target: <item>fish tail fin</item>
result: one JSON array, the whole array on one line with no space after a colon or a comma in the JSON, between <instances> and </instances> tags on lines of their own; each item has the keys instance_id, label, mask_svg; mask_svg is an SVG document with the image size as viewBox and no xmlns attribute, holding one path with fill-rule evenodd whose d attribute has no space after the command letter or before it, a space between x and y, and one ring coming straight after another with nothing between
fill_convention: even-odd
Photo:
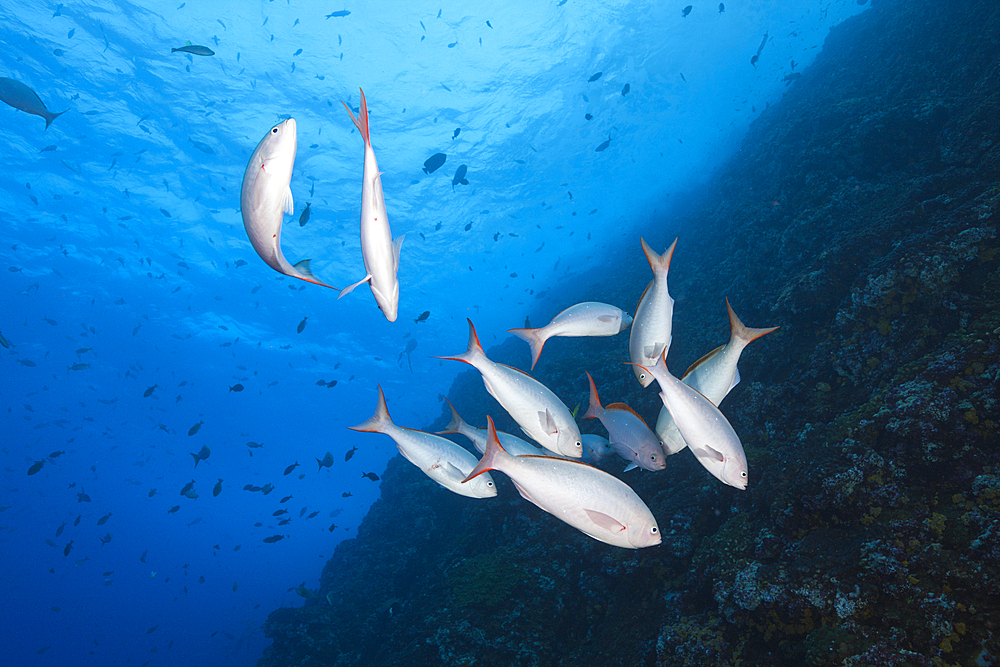
<instances>
[{"instance_id":1,"label":"fish tail fin","mask_svg":"<svg viewBox=\"0 0 1000 667\"><path fill-rule=\"evenodd\" d=\"M757 328L746 327L737 315L731 306L727 297L726 304L731 326L731 338L740 340L744 346L757 339L781 327Z\"/></svg>"},{"instance_id":2,"label":"fish tail fin","mask_svg":"<svg viewBox=\"0 0 1000 667\"><path fill-rule=\"evenodd\" d=\"M487 439L486 449L482 457L477 465L463 481L464 484L484 472L495 469L495 462L500 458L507 454L500 443L497 436L495 426L492 418L488 416Z\"/></svg>"},{"instance_id":3,"label":"fish tail fin","mask_svg":"<svg viewBox=\"0 0 1000 667\"><path fill-rule=\"evenodd\" d=\"M295 276L310 283L340 291L340 289L324 283L318 280L313 274L310 267L311 259L303 259L293 265L293 268L297 270L301 275Z\"/></svg>"},{"instance_id":4,"label":"fish tail fin","mask_svg":"<svg viewBox=\"0 0 1000 667\"><path fill-rule=\"evenodd\" d=\"M375 414L369 419L363 423L352 427L348 427L350 430L368 432L384 433L388 427L394 425L388 412L383 392L380 385L378 385L378 403Z\"/></svg>"},{"instance_id":5,"label":"fish tail fin","mask_svg":"<svg viewBox=\"0 0 1000 667\"><path fill-rule=\"evenodd\" d=\"M445 399L451 411L451 420L444 430L435 433L439 435L456 434L461 433L462 429L466 424L453 405L446 397Z\"/></svg>"},{"instance_id":6,"label":"fish tail fin","mask_svg":"<svg viewBox=\"0 0 1000 667\"><path fill-rule=\"evenodd\" d=\"M668 272L673 253L677 242L676 237L674 241L671 245L662 255L659 255L641 238L641 244L646 257L654 274L661 272L665 274Z\"/></svg>"},{"instance_id":7,"label":"fish tail fin","mask_svg":"<svg viewBox=\"0 0 1000 667\"><path fill-rule=\"evenodd\" d=\"M591 375L585 371L589 382L589 406L587 412L581 417L584 419L588 419L597 418L603 409L600 402L596 386Z\"/></svg>"},{"instance_id":8,"label":"fish tail fin","mask_svg":"<svg viewBox=\"0 0 1000 667\"><path fill-rule=\"evenodd\" d=\"M359 116L356 118L350 108L344 103L342 103L348 111L352 120L359 131L366 144L370 144L368 116L366 100L363 89L358 88L361 92L361 102Z\"/></svg>"},{"instance_id":9,"label":"fish tail fin","mask_svg":"<svg viewBox=\"0 0 1000 667\"><path fill-rule=\"evenodd\" d=\"M467 318L469 326L469 337L468 346L466 352L455 356L435 357L439 359L460 361L471 365L475 365L475 361L486 356L477 336L473 323Z\"/></svg>"},{"instance_id":10,"label":"fish tail fin","mask_svg":"<svg viewBox=\"0 0 1000 667\"><path fill-rule=\"evenodd\" d=\"M46 122L45 129L47 129L54 120L59 116L67 111L62 111L64 112L54 113L48 112L44 117Z\"/></svg>"},{"instance_id":11,"label":"fish tail fin","mask_svg":"<svg viewBox=\"0 0 1000 667\"><path fill-rule=\"evenodd\" d=\"M316 460L318 464L318 471L321 471L323 466L321 459L317 458L316 459Z\"/></svg>"},{"instance_id":12,"label":"fish tail fin","mask_svg":"<svg viewBox=\"0 0 1000 667\"><path fill-rule=\"evenodd\" d=\"M509 329L508 332L519 337L528 343L530 347L532 356L532 362L531 369L533 370L539 358L547 339L538 333L540 329L523 328L521 329Z\"/></svg>"}]
</instances>

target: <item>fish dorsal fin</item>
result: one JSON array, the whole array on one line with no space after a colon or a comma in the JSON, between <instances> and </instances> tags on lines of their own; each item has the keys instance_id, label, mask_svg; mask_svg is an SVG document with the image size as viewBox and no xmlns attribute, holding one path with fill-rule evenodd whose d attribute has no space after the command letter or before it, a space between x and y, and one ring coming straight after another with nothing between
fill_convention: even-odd
<instances>
[{"instance_id":1,"label":"fish dorsal fin","mask_svg":"<svg viewBox=\"0 0 1000 667\"><path fill-rule=\"evenodd\" d=\"M683 380L698 367L706 362L715 355L719 353L725 346L721 344L720 346L707 353L697 360L685 371L681 378Z\"/></svg>"},{"instance_id":2,"label":"fish dorsal fin","mask_svg":"<svg viewBox=\"0 0 1000 667\"><path fill-rule=\"evenodd\" d=\"M612 517L604 513L597 511L584 508L584 511L593 523L603 529L612 533L621 532L626 530L626 526Z\"/></svg>"},{"instance_id":3,"label":"fish dorsal fin","mask_svg":"<svg viewBox=\"0 0 1000 667\"><path fill-rule=\"evenodd\" d=\"M504 367L521 374L529 378L534 381L535 381L533 377L528 373L520 369L504 364L500 363L496 363L495 365Z\"/></svg>"},{"instance_id":4,"label":"fish dorsal fin","mask_svg":"<svg viewBox=\"0 0 1000 667\"><path fill-rule=\"evenodd\" d=\"M554 435L558 433L558 428L555 423L555 421L550 411L547 408L546 410L538 412L539 421L543 432L550 435Z\"/></svg>"},{"instance_id":5,"label":"fish dorsal fin","mask_svg":"<svg viewBox=\"0 0 1000 667\"><path fill-rule=\"evenodd\" d=\"M618 410L625 411L633 415L645 424L644 420L630 407L623 403L614 403L606 406L605 410Z\"/></svg>"},{"instance_id":6,"label":"fish dorsal fin","mask_svg":"<svg viewBox=\"0 0 1000 667\"><path fill-rule=\"evenodd\" d=\"M294 212L294 207L293 198L290 186L288 186L285 191L283 205L283 211L285 214L292 215Z\"/></svg>"}]
</instances>

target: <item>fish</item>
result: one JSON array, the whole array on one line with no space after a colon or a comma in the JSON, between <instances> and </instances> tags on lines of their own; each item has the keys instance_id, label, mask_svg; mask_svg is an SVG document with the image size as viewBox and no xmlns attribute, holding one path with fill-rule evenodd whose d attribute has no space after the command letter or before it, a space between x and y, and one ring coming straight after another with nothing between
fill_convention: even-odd
<instances>
[{"instance_id":1,"label":"fish","mask_svg":"<svg viewBox=\"0 0 1000 667\"><path fill-rule=\"evenodd\" d=\"M209 145L203 142L196 140L189 136L189 142L193 144L197 148L204 153L209 154L215 154L214 149Z\"/></svg>"},{"instance_id":2,"label":"fish","mask_svg":"<svg viewBox=\"0 0 1000 667\"><path fill-rule=\"evenodd\" d=\"M303 318L297 326L297 333L302 333L306 325L307 317L303 317Z\"/></svg>"},{"instance_id":3,"label":"fish","mask_svg":"<svg viewBox=\"0 0 1000 667\"><path fill-rule=\"evenodd\" d=\"M638 467L652 471L664 470L665 466L665 458L660 442L655 434L638 414L628 406L622 403L613 403L605 407L601 405L596 386L590 374L586 372L589 383L589 407L582 419L599 419L609 434L609 440L614 451L630 464L625 471Z\"/></svg>"},{"instance_id":4,"label":"fish","mask_svg":"<svg viewBox=\"0 0 1000 667\"><path fill-rule=\"evenodd\" d=\"M693 388L718 407L731 390L739 383L740 377L737 365L742 352L749 343L775 330L779 327L757 328L746 327L732 308L727 297L726 302L731 332L730 340L724 345L716 348L691 365L680 380ZM660 411L655 431L660 439L665 454L672 455L687 446L674 423L667 408L663 406Z\"/></svg>"},{"instance_id":5,"label":"fish","mask_svg":"<svg viewBox=\"0 0 1000 667\"><path fill-rule=\"evenodd\" d=\"M245 444L250 448L259 448L263 446L263 443L259 443L252 441L250 441Z\"/></svg>"},{"instance_id":6,"label":"fish","mask_svg":"<svg viewBox=\"0 0 1000 667\"><path fill-rule=\"evenodd\" d=\"M143 397L150 397L158 386L159 385L155 384L154 385L147 388L144 392Z\"/></svg>"},{"instance_id":7,"label":"fish","mask_svg":"<svg viewBox=\"0 0 1000 667\"><path fill-rule=\"evenodd\" d=\"M70 366L67 366L67 370L77 371L89 369L91 368L91 365L86 363L76 363Z\"/></svg>"},{"instance_id":8,"label":"fish","mask_svg":"<svg viewBox=\"0 0 1000 667\"><path fill-rule=\"evenodd\" d=\"M112 534L108 531L105 536L99 538L101 542L102 547L108 543L112 540Z\"/></svg>"},{"instance_id":9,"label":"fish","mask_svg":"<svg viewBox=\"0 0 1000 667\"><path fill-rule=\"evenodd\" d=\"M603 336L613 336L627 329L632 324L632 317L617 307L597 302L585 302L568 307L560 312L546 325L540 328L509 329L508 332L520 337L530 345L532 356L532 369L534 369L543 348L548 339L555 336L574 337Z\"/></svg>"},{"instance_id":10,"label":"fish","mask_svg":"<svg viewBox=\"0 0 1000 667\"><path fill-rule=\"evenodd\" d=\"M430 315L430 311L424 311L424 312L420 314L417 318L414 319L414 322L417 323L426 321L429 317Z\"/></svg>"},{"instance_id":11,"label":"fish","mask_svg":"<svg viewBox=\"0 0 1000 667\"><path fill-rule=\"evenodd\" d=\"M343 289L338 297L342 298L363 283L368 282L373 295L379 308L390 323L396 321L399 296L398 270L401 247L405 234L393 240L388 222L380 174L370 140L368 112L364 93L361 89L361 107L357 119L348 106L343 104L364 141L364 158L360 230L362 253L366 274L361 280Z\"/></svg>"},{"instance_id":12,"label":"fish","mask_svg":"<svg viewBox=\"0 0 1000 667\"><path fill-rule=\"evenodd\" d=\"M328 451L322 459L316 458L318 465L318 471L322 470L323 467L332 467L333 463L333 457L332 453Z\"/></svg>"},{"instance_id":13,"label":"fish","mask_svg":"<svg viewBox=\"0 0 1000 667\"><path fill-rule=\"evenodd\" d=\"M725 7L724 3L719 3L718 8L719 13L724 13L725 11Z\"/></svg>"},{"instance_id":14,"label":"fish","mask_svg":"<svg viewBox=\"0 0 1000 667\"><path fill-rule=\"evenodd\" d=\"M424 163L423 171L427 174L431 174L443 165L446 160L446 155L443 153L437 153L427 159Z\"/></svg>"},{"instance_id":15,"label":"fish","mask_svg":"<svg viewBox=\"0 0 1000 667\"><path fill-rule=\"evenodd\" d=\"M450 423L441 431L437 432L438 435L459 434L468 438L480 453L484 453L487 445L487 429L474 427L463 420L451 402L445 397L451 411L452 417ZM530 455L544 455L544 451L516 436L498 431L497 435L505 451L515 456Z\"/></svg>"},{"instance_id":16,"label":"fish","mask_svg":"<svg viewBox=\"0 0 1000 667\"><path fill-rule=\"evenodd\" d=\"M310 218L311 212L311 203L307 202L306 206L301 213L299 217L299 221L300 227L304 226L308 222Z\"/></svg>"},{"instance_id":17,"label":"fish","mask_svg":"<svg viewBox=\"0 0 1000 667\"><path fill-rule=\"evenodd\" d=\"M459 127L454 130L453 136L452 138L453 140L458 137L461 131L461 128Z\"/></svg>"},{"instance_id":18,"label":"fish","mask_svg":"<svg viewBox=\"0 0 1000 667\"><path fill-rule=\"evenodd\" d=\"M598 72L594 74L588 79L588 82L594 82L600 79L603 73L604 72Z\"/></svg>"},{"instance_id":19,"label":"fish","mask_svg":"<svg viewBox=\"0 0 1000 667\"><path fill-rule=\"evenodd\" d=\"M189 453L194 459L194 467L196 468L199 461L208 459L211 454L210 448L205 444L198 453Z\"/></svg>"},{"instance_id":20,"label":"fish","mask_svg":"<svg viewBox=\"0 0 1000 667\"><path fill-rule=\"evenodd\" d=\"M229 391L232 392L241 392L244 390L244 386L242 384L238 383L232 386L229 386Z\"/></svg>"},{"instance_id":21,"label":"fish","mask_svg":"<svg viewBox=\"0 0 1000 667\"><path fill-rule=\"evenodd\" d=\"M688 5L683 8L682 13L682 17L687 17L691 12L693 8L693 6L692 5Z\"/></svg>"},{"instance_id":22,"label":"fish","mask_svg":"<svg viewBox=\"0 0 1000 667\"><path fill-rule=\"evenodd\" d=\"M314 599L319 597L319 594L303 586L295 587L295 592L302 597L308 599Z\"/></svg>"},{"instance_id":23,"label":"fish","mask_svg":"<svg viewBox=\"0 0 1000 667\"><path fill-rule=\"evenodd\" d=\"M288 513L288 509L280 509L282 510L277 510L271 514L273 515L271 516L277 517Z\"/></svg>"},{"instance_id":24,"label":"fish","mask_svg":"<svg viewBox=\"0 0 1000 667\"><path fill-rule=\"evenodd\" d=\"M170 53L179 52L189 53L194 55L207 56L215 55L215 52L206 46L198 45L194 45L190 41L185 45L178 48L172 48Z\"/></svg>"},{"instance_id":25,"label":"fish","mask_svg":"<svg viewBox=\"0 0 1000 667\"><path fill-rule=\"evenodd\" d=\"M45 459L34 462L32 466L30 466L27 472L28 476L38 473L42 468L45 463Z\"/></svg>"},{"instance_id":26,"label":"fish","mask_svg":"<svg viewBox=\"0 0 1000 667\"><path fill-rule=\"evenodd\" d=\"M345 459L344 457L345 462L349 461L354 455L357 450L357 446L353 446L351 450L348 450L345 454Z\"/></svg>"},{"instance_id":27,"label":"fish","mask_svg":"<svg viewBox=\"0 0 1000 667\"><path fill-rule=\"evenodd\" d=\"M31 88L20 82L12 79L0 77L0 100L17 109L27 113L40 116L45 119L45 130L49 127L53 120L66 112L53 113L48 110L43 102Z\"/></svg>"},{"instance_id":28,"label":"fish","mask_svg":"<svg viewBox=\"0 0 1000 667\"><path fill-rule=\"evenodd\" d=\"M366 473L362 472L362 477L370 480L371 481L376 482L380 479L377 474L372 472ZM346 497L348 496L343 496Z\"/></svg>"},{"instance_id":29,"label":"fish","mask_svg":"<svg viewBox=\"0 0 1000 667\"><path fill-rule=\"evenodd\" d=\"M426 432L397 426L389 415L383 392L379 384L376 413L362 424L348 428L355 431L381 433L391 437L401 454L430 478L446 489L460 495L475 498L486 498L496 496L495 484L489 475L478 477L474 484L464 484L467 477L479 462L470 452L449 440Z\"/></svg>"},{"instance_id":30,"label":"fish","mask_svg":"<svg viewBox=\"0 0 1000 667\"><path fill-rule=\"evenodd\" d=\"M584 449L583 461L592 464L597 464L615 454L615 451L608 440L596 434L582 434L582 438Z\"/></svg>"},{"instance_id":31,"label":"fish","mask_svg":"<svg viewBox=\"0 0 1000 667\"><path fill-rule=\"evenodd\" d=\"M286 475L290 474L294 469L300 465L297 461L295 463L286 467L283 474Z\"/></svg>"},{"instance_id":32,"label":"fish","mask_svg":"<svg viewBox=\"0 0 1000 667\"><path fill-rule=\"evenodd\" d=\"M168 509L167 513L170 514L177 513L175 512L179 511L180 507L179 505L175 505Z\"/></svg>"},{"instance_id":33,"label":"fish","mask_svg":"<svg viewBox=\"0 0 1000 667\"><path fill-rule=\"evenodd\" d=\"M55 537L57 537L61 536L62 532L64 531L65 527L68 524L65 522L59 526L56 530L55 533Z\"/></svg>"},{"instance_id":34,"label":"fish","mask_svg":"<svg viewBox=\"0 0 1000 667\"><path fill-rule=\"evenodd\" d=\"M289 186L295 158L297 136L295 119L290 118L272 127L256 147L248 163L242 184L241 195L242 218L250 241L258 255L274 270L288 276L333 289L337 289L316 279L309 269L310 259L305 259L291 266L281 251L280 239L284 213L292 214L294 210L292 194Z\"/></svg>"},{"instance_id":35,"label":"fish","mask_svg":"<svg viewBox=\"0 0 1000 667\"><path fill-rule=\"evenodd\" d=\"M510 477L521 496L544 511L576 528L594 539L615 546L632 549L650 547L660 544L661 538L657 524L648 507L628 485L608 473L584 463L563 458L544 456L513 456L504 450L498 439L492 418L488 417L486 452L465 482L490 470L498 470Z\"/></svg>"},{"instance_id":36,"label":"fish","mask_svg":"<svg viewBox=\"0 0 1000 667\"><path fill-rule=\"evenodd\" d=\"M332 17L345 17L351 14L351 12L347 10L339 10L335 11L325 17L328 19Z\"/></svg>"},{"instance_id":37,"label":"fish","mask_svg":"<svg viewBox=\"0 0 1000 667\"><path fill-rule=\"evenodd\" d=\"M193 436L199 431L201 427L205 422L204 421L200 421L194 425L189 429L188 434L189 436Z\"/></svg>"},{"instance_id":38,"label":"fish","mask_svg":"<svg viewBox=\"0 0 1000 667\"><path fill-rule=\"evenodd\" d=\"M658 255L641 239L642 248L653 272L653 278L644 291L637 306L630 333L629 352L634 372L641 385L646 388L654 379L642 369L654 365L657 358L666 353L671 343L672 316L674 299L669 295L667 284L667 276L672 255L677 243L676 238L663 255Z\"/></svg>"},{"instance_id":39,"label":"fish","mask_svg":"<svg viewBox=\"0 0 1000 667\"><path fill-rule=\"evenodd\" d=\"M6 339L0 332L0 345L1 345L5 348L9 349L10 347L10 343L8 339Z\"/></svg>"},{"instance_id":40,"label":"fish","mask_svg":"<svg viewBox=\"0 0 1000 667\"><path fill-rule=\"evenodd\" d=\"M509 366L495 363L488 359L480 344L472 321L467 319L469 326L469 340L466 352L455 356L438 358L460 361L473 366L481 372L486 389L507 411L527 435L550 451L572 458L581 458L582 446L579 429L568 409L551 390L525 373Z\"/></svg>"},{"instance_id":41,"label":"fish","mask_svg":"<svg viewBox=\"0 0 1000 667\"><path fill-rule=\"evenodd\" d=\"M621 91L621 94L624 98L630 91L630 84L626 83L623 87Z\"/></svg>"},{"instance_id":42,"label":"fish","mask_svg":"<svg viewBox=\"0 0 1000 667\"><path fill-rule=\"evenodd\" d=\"M738 489L745 490L748 482L748 472L746 456L739 438L726 418L710 400L671 374L666 365L665 355L661 354L655 365L643 370L657 381L660 388L660 396L688 447L702 465L719 480Z\"/></svg>"},{"instance_id":43,"label":"fish","mask_svg":"<svg viewBox=\"0 0 1000 667\"><path fill-rule=\"evenodd\" d=\"M279 541L285 537L282 535L273 535L263 539L263 542L271 544Z\"/></svg>"},{"instance_id":44,"label":"fish","mask_svg":"<svg viewBox=\"0 0 1000 667\"><path fill-rule=\"evenodd\" d=\"M465 178L467 173L467 165L463 164L458 167L458 168L452 182L453 188L453 192L455 185L460 184L468 185L469 183L467 179Z\"/></svg>"},{"instance_id":45,"label":"fish","mask_svg":"<svg viewBox=\"0 0 1000 667\"><path fill-rule=\"evenodd\" d=\"M159 625L155 625L146 630L146 634L150 634L157 630L158 626Z\"/></svg>"},{"instance_id":46,"label":"fish","mask_svg":"<svg viewBox=\"0 0 1000 667\"><path fill-rule=\"evenodd\" d=\"M97 525L104 525L112 515L112 513L110 512L103 516L97 521Z\"/></svg>"},{"instance_id":47,"label":"fish","mask_svg":"<svg viewBox=\"0 0 1000 667\"><path fill-rule=\"evenodd\" d=\"M70 542L66 544L63 551L64 555L64 556L68 556L72 548L74 541L70 539ZM83 559L86 560L88 559Z\"/></svg>"},{"instance_id":48,"label":"fish","mask_svg":"<svg viewBox=\"0 0 1000 667\"><path fill-rule=\"evenodd\" d=\"M219 496L222 490L222 483L223 479L219 478L217 483L213 489L213 497Z\"/></svg>"},{"instance_id":49,"label":"fish","mask_svg":"<svg viewBox=\"0 0 1000 667\"><path fill-rule=\"evenodd\" d=\"M17 362L26 367L36 367L36 363L34 361L27 359L17 359Z\"/></svg>"}]
</instances>

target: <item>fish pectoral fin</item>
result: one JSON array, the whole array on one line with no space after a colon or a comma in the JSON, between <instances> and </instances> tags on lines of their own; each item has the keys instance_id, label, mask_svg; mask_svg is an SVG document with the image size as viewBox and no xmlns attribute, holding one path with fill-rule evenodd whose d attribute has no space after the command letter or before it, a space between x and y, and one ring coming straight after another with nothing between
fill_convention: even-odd
<instances>
[{"instance_id":1,"label":"fish pectoral fin","mask_svg":"<svg viewBox=\"0 0 1000 667\"><path fill-rule=\"evenodd\" d=\"M665 343L657 342L643 347L643 356L648 359L658 359L666 345Z\"/></svg>"},{"instance_id":2,"label":"fish pectoral fin","mask_svg":"<svg viewBox=\"0 0 1000 667\"><path fill-rule=\"evenodd\" d=\"M598 321L602 323L610 323L616 320L615 316L607 315L602 315L597 318Z\"/></svg>"},{"instance_id":3,"label":"fish pectoral fin","mask_svg":"<svg viewBox=\"0 0 1000 667\"><path fill-rule=\"evenodd\" d=\"M289 185L286 189L284 196L283 209L285 214L291 215L294 213L294 209L293 196Z\"/></svg>"},{"instance_id":4,"label":"fish pectoral fin","mask_svg":"<svg viewBox=\"0 0 1000 667\"><path fill-rule=\"evenodd\" d=\"M398 236L393 242L393 249L396 269L398 270L399 265L399 261L401 246L405 237L405 234Z\"/></svg>"},{"instance_id":5,"label":"fish pectoral fin","mask_svg":"<svg viewBox=\"0 0 1000 667\"><path fill-rule=\"evenodd\" d=\"M538 412L540 425L543 432L550 435L554 435L558 433L558 428L553 417L548 409Z\"/></svg>"},{"instance_id":6,"label":"fish pectoral fin","mask_svg":"<svg viewBox=\"0 0 1000 667\"><path fill-rule=\"evenodd\" d=\"M444 461L446 462L440 462L438 467L441 474L446 478L457 483L462 483L468 475L461 472L455 465L450 462Z\"/></svg>"},{"instance_id":7,"label":"fish pectoral fin","mask_svg":"<svg viewBox=\"0 0 1000 667\"><path fill-rule=\"evenodd\" d=\"M366 282L370 282L372 278L371 274L367 274L363 279L343 289L338 296L338 300L352 291L357 287Z\"/></svg>"},{"instance_id":8,"label":"fish pectoral fin","mask_svg":"<svg viewBox=\"0 0 1000 667\"><path fill-rule=\"evenodd\" d=\"M739 372L738 368L736 368L734 376L733 381L727 393L737 386L739 383L741 378Z\"/></svg>"},{"instance_id":9,"label":"fish pectoral fin","mask_svg":"<svg viewBox=\"0 0 1000 667\"><path fill-rule=\"evenodd\" d=\"M626 531L626 526L617 520L610 516L601 512L594 510L584 509L584 511L593 523L605 530L612 533Z\"/></svg>"},{"instance_id":10,"label":"fish pectoral fin","mask_svg":"<svg viewBox=\"0 0 1000 667\"><path fill-rule=\"evenodd\" d=\"M695 454L719 462L724 462L725 458L721 452L707 445L705 445L695 448L689 446Z\"/></svg>"},{"instance_id":11,"label":"fish pectoral fin","mask_svg":"<svg viewBox=\"0 0 1000 667\"><path fill-rule=\"evenodd\" d=\"M623 470L623 472L627 472L634 469L638 468L638 465L635 463L629 463Z\"/></svg>"}]
</instances>

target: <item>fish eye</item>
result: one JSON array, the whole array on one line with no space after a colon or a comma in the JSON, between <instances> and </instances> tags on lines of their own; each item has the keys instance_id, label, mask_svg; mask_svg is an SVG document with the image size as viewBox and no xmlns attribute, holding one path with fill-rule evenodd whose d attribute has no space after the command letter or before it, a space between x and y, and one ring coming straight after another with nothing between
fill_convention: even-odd
<instances>
[{"instance_id":1,"label":"fish eye","mask_svg":"<svg viewBox=\"0 0 1000 667\"><path fill-rule=\"evenodd\" d=\"M747 472L743 471L745 472L741 472L741 478L746 479L747 477Z\"/></svg>"},{"instance_id":2,"label":"fish eye","mask_svg":"<svg viewBox=\"0 0 1000 667\"><path fill-rule=\"evenodd\" d=\"M271 129L273 134L277 134L278 133L278 129L279 128L275 127Z\"/></svg>"},{"instance_id":3,"label":"fish eye","mask_svg":"<svg viewBox=\"0 0 1000 667\"><path fill-rule=\"evenodd\" d=\"M654 534L655 534L658 532L658 528L655 526L654 525L651 529L651 533Z\"/></svg>"},{"instance_id":4,"label":"fish eye","mask_svg":"<svg viewBox=\"0 0 1000 667\"><path fill-rule=\"evenodd\" d=\"M645 373L640 373L639 378L641 380L645 379Z\"/></svg>"},{"instance_id":5,"label":"fish eye","mask_svg":"<svg viewBox=\"0 0 1000 667\"><path fill-rule=\"evenodd\" d=\"M488 481L487 484L488 487L493 487L494 485L495 484L491 481Z\"/></svg>"}]
</instances>

